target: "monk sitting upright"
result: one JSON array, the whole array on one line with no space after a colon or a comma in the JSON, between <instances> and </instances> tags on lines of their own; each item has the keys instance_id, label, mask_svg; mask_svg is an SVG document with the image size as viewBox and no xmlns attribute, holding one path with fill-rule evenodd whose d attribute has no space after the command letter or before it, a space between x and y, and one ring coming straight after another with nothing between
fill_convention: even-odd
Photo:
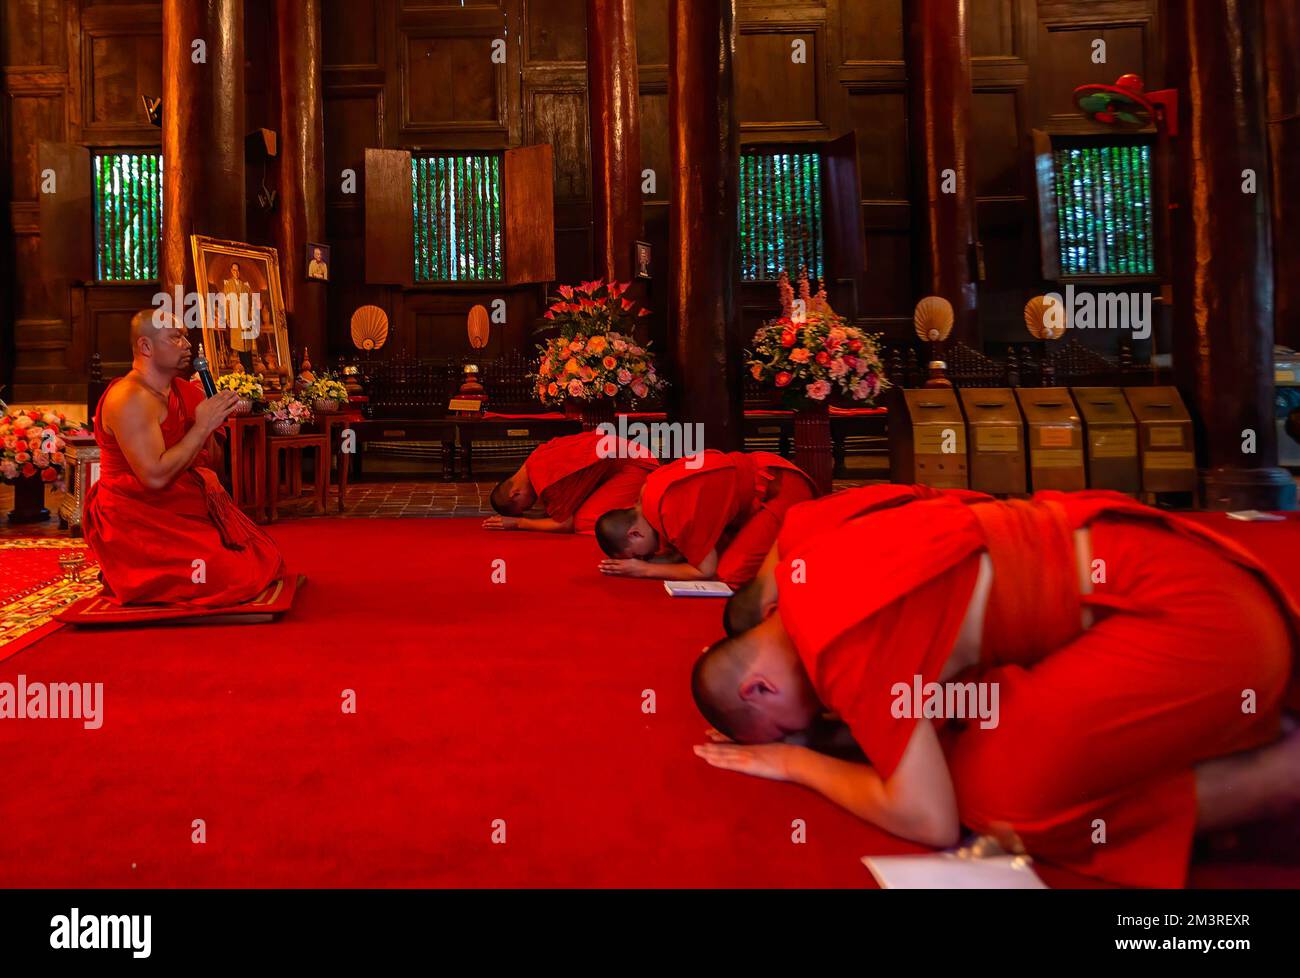
<instances>
[{"instance_id":1,"label":"monk sitting upright","mask_svg":"<svg viewBox=\"0 0 1300 978\"><path fill-rule=\"evenodd\" d=\"M941 848L957 843L960 824L1074 872L1126 885L1182 886L1193 835L1280 814L1300 804L1300 731L1283 736L1283 709L1298 706L1296 609L1259 564L1236 544L1202 527L1112 493L1040 493L1031 501L998 502L981 496L883 487L825 505L823 515L861 511L825 532L785 539L767 585L737 596L730 624L745 630L710 647L695 665L692 691L718 742L695 748L713 766L806 785L875 825L908 839ZM792 525L824 504L820 500L791 513Z\"/></svg>"},{"instance_id":2,"label":"monk sitting upright","mask_svg":"<svg viewBox=\"0 0 1300 978\"><path fill-rule=\"evenodd\" d=\"M753 578L774 542L787 509L817 495L811 479L794 464L772 453L726 453L710 450L664 465L647 478L636 506L606 513L597 523L597 538L608 558L599 565L604 574L671 580L720 580L735 588Z\"/></svg>"},{"instance_id":3,"label":"monk sitting upright","mask_svg":"<svg viewBox=\"0 0 1300 978\"><path fill-rule=\"evenodd\" d=\"M648 474L659 466L658 458L634 444L595 431L554 438L535 449L517 471L495 487L489 500L499 516L489 517L482 525L488 529L591 534L601 514L635 503ZM546 512L545 518L523 518L523 514L540 501Z\"/></svg>"},{"instance_id":4,"label":"monk sitting upright","mask_svg":"<svg viewBox=\"0 0 1300 978\"><path fill-rule=\"evenodd\" d=\"M206 399L198 386L184 378L191 373L191 351L186 329L174 318L145 309L131 320L132 370L111 383L101 399L95 415L95 438L101 450L101 475L86 494L84 536L98 559L104 581L104 596L122 604L161 604L216 608L236 606L255 597L282 573L283 564L275 544L235 506L210 467L206 444L234 408L238 396L226 390Z\"/></svg>"}]
</instances>

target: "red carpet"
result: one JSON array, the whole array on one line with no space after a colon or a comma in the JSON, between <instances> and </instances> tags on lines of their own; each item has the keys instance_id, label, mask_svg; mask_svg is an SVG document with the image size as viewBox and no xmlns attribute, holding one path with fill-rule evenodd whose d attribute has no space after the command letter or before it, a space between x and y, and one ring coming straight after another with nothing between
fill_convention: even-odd
<instances>
[{"instance_id":1,"label":"red carpet","mask_svg":"<svg viewBox=\"0 0 1300 978\"><path fill-rule=\"evenodd\" d=\"M480 531L477 520L315 520L273 527L293 570L310 575L291 612L275 625L157 626L83 633L67 627L0 664L0 682L104 682L103 728L89 731L77 720L12 720L0 724L6 787L0 797L0 886L870 886L861 854L920 850L878 832L803 789L710 769L690 753L705 727L690 702L686 673L696 651L718 634L719 601L669 599L658 582L603 579L594 569L600 554L590 538L551 539ZM1291 560L1300 549L1300 523L1242 529L1241 537L1269 557ZM1216 866L1204 882L1221 885L1300 885L1300 870ZM807 844L791 843L793 819L806 822ZM194 819L205 819L206 844L191 843ZM357 714L341 713L341 695L355 690ZM505 558L506 584L491 583L496 558ZM496 819L505 820L506 844L491 842ZM641 712L645 690L654 690L656 713ZM1049 883L1078 883L1044 867Z\"/></svg>"}]
</instances>

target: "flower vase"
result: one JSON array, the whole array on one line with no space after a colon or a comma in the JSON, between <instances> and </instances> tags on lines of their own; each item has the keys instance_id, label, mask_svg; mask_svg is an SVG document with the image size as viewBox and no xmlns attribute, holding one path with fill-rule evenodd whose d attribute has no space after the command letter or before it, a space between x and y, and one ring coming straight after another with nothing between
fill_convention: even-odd
<instances>
[{"instance_id":1,"label":"flower vase","mask_svg":"<svg viewBox=\"0 0 1300 978\"><path fill-rule=\"evenodd\" d=\"M45 487L47 483L38 475L22 476L12 481L14 488L14 506L9 515L8 522L12 525L39 523L48 521L51 515L45 505Z\"/></svg>"},{"instance_id":2,"label":"flower vase","mask_svg":"<svg viewBox=\"0 0 1300 978\"><path fill-rule=\"evenodd\" d=\"M820 494L831 492L834 466L834 459L828 407L825 403L802 407L794 413L794 461L799 468L809 475Z\"/></svg>"},{"instance_id":3,"label":"flower vase","mask_svg":"<svg viewBox=\"0 0 1300 978\"><path fill-rule=\"evenodd\" d=\"M288 436L299 435L301 428L301 422L277 420L270 423L271 433L277 436Z\"/></svg>"},{"instance_id":4,"label":"flower vase","mask_svg":"<svg viewBox=\"0 0 1300 978\"><path fill-rule=\"evenodd\" d=\"M313 403L313 411L317 414L323 414L334 413L339 410L339 401L335 399L316 399Z\"/></svg>"},{"instance_id":5,"label":"flower vase","mask_svg":"<svg viewBox=\"0 0 1300 978\"><path fill-rule=\"evenodd\" d=\"M239 398L232 413L234 416L243 417L248 416L252 414L254 404L251 398Z\"/></svg>"},{"instance_id":6,"label":"flower vase","mask_svg":"<svg viewBox=\"0 0 1300 978\"><path fill-rule=\"evenodd\" d=\"M602 397L595 400L587 401L569 398L564 401L564 413L566 418L580 421L584 431L593 431L602 423L614 424L615 418L614 401L610 398Z\"/></svg>"}]
</instances>

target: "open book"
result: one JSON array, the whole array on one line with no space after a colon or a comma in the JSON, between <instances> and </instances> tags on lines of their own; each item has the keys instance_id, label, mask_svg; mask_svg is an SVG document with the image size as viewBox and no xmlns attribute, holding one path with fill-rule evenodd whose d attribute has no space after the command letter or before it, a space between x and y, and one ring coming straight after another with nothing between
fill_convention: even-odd
<instances>
[{"instance_id":1,"label":"open book","mask_svg":"<svg viewBox=\"0 0 1300 978\"><path fill-rule=\"evenodd\" d=\"M725 583L718 581L664 581L664 586L669 595L675 597L728 597L733 593L731 588Z\"/></svg>"},{"instance_id":2,"label":"open book","mask_svg":"<svg viewBox=\"0 0 1300 978\"><path fill-rule=\"evenodd\" d=\"M990 838L982 837L954 851L920 855L863 857L862 861L882 888L925 889L1047 889L1045 885L1034 871L1029 857L1005 852Z\"/></svg>"}]
</instances>

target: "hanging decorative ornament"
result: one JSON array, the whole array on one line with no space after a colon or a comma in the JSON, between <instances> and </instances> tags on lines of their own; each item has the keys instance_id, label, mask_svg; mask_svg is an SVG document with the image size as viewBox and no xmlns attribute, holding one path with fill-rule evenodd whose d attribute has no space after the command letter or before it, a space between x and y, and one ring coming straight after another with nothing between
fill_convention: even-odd
<instances>
[{"instance_id":1,"label":"hanging decorative ornament","mask_svg":"<svg viewBox=\"0 0 1300 978\"><path fill-rule=\"evenodd\" d=\"M382 308L374 305L363 305L354 311L351 320L351 334L354 345L357 349L369 351L380 349L385 343L390 329L387 315Z\"/></svg>"},{"instance_id":2,"label":"hanging decorative ornament","mask_svg":"<svg viewBox=\"0 0 1300 978\"><path fill-rule=\"evenodd\" d=\"M1030 334L1037 339L1052 341L1060 339L1066 330L1065 311L1059 299L1054 296L1036 296L1027 303L1024 310L1026 326Z\"/></svg>"},{"instance_id":3,"label":"hanging decorative ornament","mask_svg":"<svg viewBox=\"0 0 1300 978\"><path fill-rule=\"evenodd\" d=\"M916 335L923 341L932 343L946 341L954 325L954 312L950 302L940 296L931 296L922 299L916 305L914 315L914 324Z\"/></svg>"},{"instance_id":4,"label":"hanging decorative ornament","mask_svg":"<svg viewBox=\"0 0 1300 978\"><path fill-rule=\"evenodd\" d=\"M476 305L471 308L468 317L467 328L469 343L473 349L482 349L487 345L490 332L490 326L488 313L484 305Z\"/></svg>"}]
</instances>

